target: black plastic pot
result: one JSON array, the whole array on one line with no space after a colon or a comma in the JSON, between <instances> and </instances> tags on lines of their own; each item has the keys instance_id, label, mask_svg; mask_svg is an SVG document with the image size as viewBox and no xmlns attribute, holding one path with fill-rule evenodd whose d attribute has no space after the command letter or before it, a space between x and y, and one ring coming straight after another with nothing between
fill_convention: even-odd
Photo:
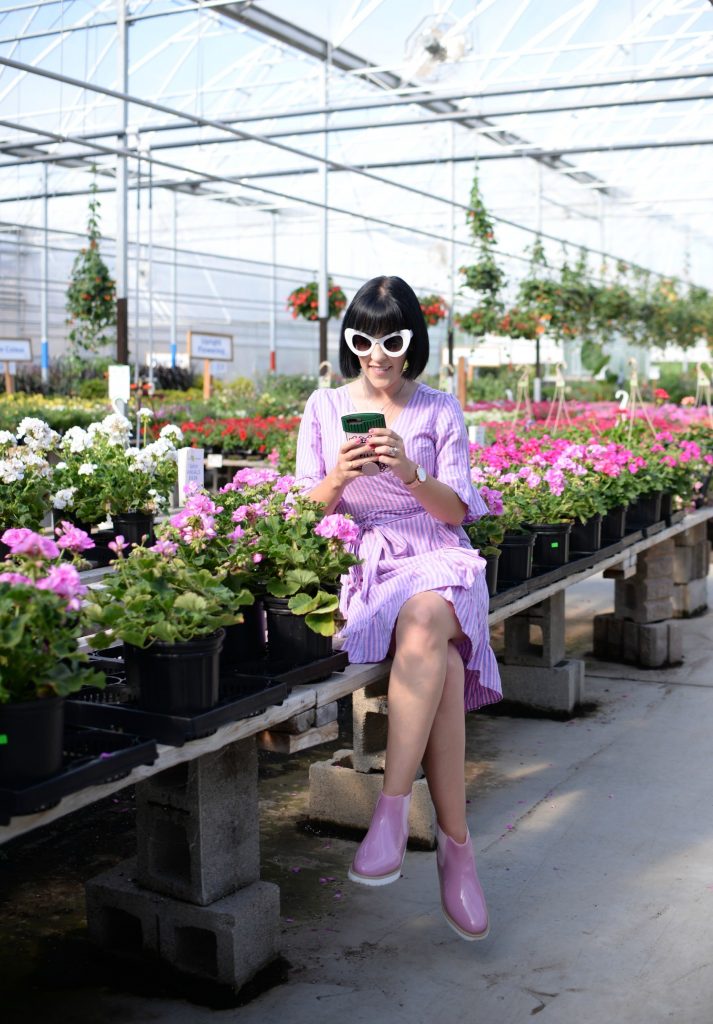
<instances>
[{"instance_id":1,"label":"black plastic pot","mask_svg":"<svg viewBox=\"0 0 713 1024\"><path fill-rule=\"evenodd\" d=\"M501 553L499 549L495 550L487 554L480 553L486 562L486 569L485 573L488 592L490 597L495 596L497 592L498 580L498 564L500 559Z\"/></svg>"},{"instance_id":2,"label":"black plastic pot","mask_svg":"<svg viewBox=\"0 0 713 1024\"><path fill-rule=\"evenodd\" d=\"M654 491L640 496L635 503L630 504L627 514L627 528L630 532L644 527L651 526L661 521L661 506L662 492Z\"/></svg>"},{"instance_id":3,"label":"black plastic pot","mask_svg":"<svg viewBox=\"0 0 713 1024\"><path fill-rule=\"evenodd\" d=\"M603 545L615 543L623 538L626 532L627 518L627 510L626 506L620 506L610 510L603 516L602 520L601 539Z\"/></svg>"},{"instance_id":4,"label":"black plastic pot","mask_svg":"<svg viewBox=\"0 0 713 1024\"><path fill-rule=\"evenodd\" d=\"M145 710L173 714L189 713L212 708L219 700L220 654L224 639L224 630L220 629L212 634L172 644L157 641L146 648L139 648L129 644L124 644L124 656L127 682L131 691L136 694L139 707Z\"/></svg>"},{"instance_id":5,"label":"black plastic pot","mask_svg":"<svg viewBox=\"0 0 713 1024\"><path fill-rule=\"evenodd\" d=\"M570 552L592 553L599 550L601 546L602 522L602 515L597 513L584 523L577 521L573 522L570 537Z\"/></svg>"},{"instance_id":6,"label":"black plastic pot","mask_svg":"<svg viewBox=\"0 0 713 1024\"><path fill-rule=\"evenodd\" d=\"M535 533L535 543L533 553L533 564L536 569L549 569L559 567L567 563L569 559L570 537L572 526L571 522L564 523L544 524L530 524L529 528Z\"/></svg>"},{"instance_id":7,"label":"black plastic pot","mask_svg":"<svg viewBox=\"0 0 713 1024\"><path fill-rule=\"evenodd\" d=\"M264 613L261 604L257 602L251 606L241 608L244 622L225 627L225 638L221 654L221 665L225 667L239 665L263 656L265 649L265 630Z\"/></svg>"},{"instance_id":8,"label":"black plastic pot","mask_svg":"<svg viewBox=\"0 0 713 1024\"><path fill-rule=\"evenodd\" d=\"M153 515L136 512L112 515L113 533L117 536L122 535L130 546L141 545L143 536L147 536L146 545L152 545L155 540L153 525L154 519Z\"/></svg>"},{"instance_id":9,"label":"black plastic pot","mask_svg":"<svg viewBox=\"0 0 713 1024\"><path fill-rule=\"evenodd\" d=\"M669 492L664 492L661 497L661 505L660 510L661 518L669 525L670 525L673 512L673 494Z\"/></svg>"},{"instance_id":10,"label":"black plastic pot","mask_svg":"<svg viewBox=\"0 0 713 1024\"><path fill-rule=\"evenodd\" d=\"M288 658L295 665L305 664L318 659L326 657L332 652L332 639L316 633L307 626L304 616L297 616L288 607L288 598L265 597L263 601L266 617L268 648L269 653Z\"/></svg>"},{"instance_id":11,"label":"black plastic pot","mask_svg":"<svg viewBox=\"0 0 713 1024\"><path fill-rule=\"evenodd\" d=\"M514 585L530 578L532 574L533 562L533 550L535 542L535 536L531 532L519 533L507 531L500 545L500 556L498 564L498 583L501 587Z\"/></svg>"},{"instance_id":12,"label":"black plastic pot","mask_svg":"<svg viewBox=\"0 0 713 1024\"><path fill-rule=\"evenodd\" d=\"M52 697L20 702L0 704L0 788L12 788L17 785L23 785L46 778L58 772L62 765L65 698Z\"/></svg>"}]
</instances>

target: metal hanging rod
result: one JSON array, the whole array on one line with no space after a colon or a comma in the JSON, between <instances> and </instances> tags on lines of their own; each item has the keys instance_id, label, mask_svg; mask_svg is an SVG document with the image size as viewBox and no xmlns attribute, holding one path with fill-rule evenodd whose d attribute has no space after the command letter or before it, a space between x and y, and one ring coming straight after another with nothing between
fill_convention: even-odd
<instances>
[{"instance_id":1,"label":"metal hanging rod","mask_svg":"<svg viewBox=\"0 0 713 1024\"><path fill-rule=\"evenodd\" d=\"M713 93L705 92L679 96L660 96L642 99L555 105L521 110L503 110L478 113L478 117L492 118L568 112L582 110L595 110L616 107L633 107L665 103L693 102L713 99ZM329 134L364 130L376 128L417 127L428 124L448 123L476 116L467 111L437 114L426 117L397 119L386 121L370 121L340 125L329 124L326 130ZM152 150L167 150L245 141L222 136L199 137L186 140L152 144ZM304 128L287 129L277 132L265 132L264 137L270 139L311 135L321 135L325 130L324 125ZM0 143L0 153L7 152L20 148L38 146L43 143L24 143L20 142ZM117 132L83 133L74 136L79 139L84 140L115 137L121 132ZM38 154L38 164L53 158ZM141 129L140 134L146 134L154 129ZM0 166L15 166L9 162ZM66 159L82 154L72 154ZM483 132L482 128L470 129ZM29 159L20 163L33 162Z\"/></svg>"},{"instance_id":2,"label":"metal hanging rod","mask_svg":"<svg viewBox=\"0 0 713 1024\"><path fill-rule=\"evenodd\" d=\"M423 228L399 224L386 219L340 207L303 197L297 197L281 191L244 182L241 177L222 176L160 159L145 153L140 156L144 162L150 162L162 167L194 175L196 187L206 180L224 184L237 184L244 188L315 209L327 209L332 212L399 231L441 241L451 241L450 237ZM578 248L577 243L515 222L492 214L493 219L504 225L561 245ZM471 208L467 205L404 186L407 190L447 204L465 212ZM95 148L100 149L104 154L138 156L136 151L91 144ZM586 246L587 252L614 260L622 257L596 247ZM665 274L646 268L627 258L629 264L658 277L665 278ZM502 253L500 254L517 260L528 261L528 257L518 254ZM191 195L191 182L183 182L181 191ZM0 202L22 201L31 197L24 196L11 199L7 197ZM0 125L16 128L22 127L11 122L0 121ZM50 133L41 130L25 128L25 130L45 135ZM471 247L469 240L456 243L465 247ZM384 179L377 179L387 184L397 184ZM221 199L218 195L212 194L208 198ZM68 194L87 194L89 189L81 192ZM70 137L62 137L69 141L77 141ZM35 198L43 198L43 192Z\"/></svg>"},{"instance_id":3,"label":"metal hanging rod","mask_svg":"<svg viewBox=\"0 0 713 1024\"><path fill-rule=\"evenodd\" d=\"M231 125L349 112L367 109L371 111L406 105L415 105L432 99L445 102L515 96L609 86L630 85L713 77L713 69L695 72L643 77L636 79L617 79L538 87L460 92L443 96L425 93L378 102L360 101L346 104L289 110L267 111L259 114L239 115L222 118L221 124ZM601 102L582 102L578 104L516 110L486 111L475 114L467 111L449 111L436 115L433 120L449 120L467 117L513 116L517 114L543 113L616 106L628 106L640 103L673 102L710 98L710 93L687 96L667 96L654 99L625 100ZM178 120L171 123L145 124L136 129L144 133L154 133L195 128L194 120ZM117 128L78 134L80 139L97 139L115 137L119 132ZM349 125L330 130L349 130ZM427 118L412 123L430 123ZM307 132L294 131L283 134L299 134ZM271 133L265 137L279 137L277 133Z\"/></svg>"},{"instance_id":4,"label":"metal hanging rod","mask_svg":"<svg viewBox=\"0 0 713 1024\"><path fill-rule=\"evenodd\" d=\"M383 178L364 169L355 170L349 165L319 156L264 136L233 127L220 121L197 116L157 103L45 69L41 69L9 58L0 57L0 64L31 74L118 99L190 121L200 126L214 127L240 139L246 138L309 160L316 164L325 165L331 170L350 170L367 179L431 200L451 205L450 200L413 186ZM60 142L72 142L108 154L137 157L137 151L130 149L105 146L100 143L80 140L72 136L52 133L3 120L0 125L49 137ZM152 162L158 165L200 175L206 173L152 157ZM586 172L579 172L572 168L569 172L578 181L584 180L597 181ZM241 176L223 177L216 175L213 180L242 183ZM549 167L554 164L544 157L544 161ZM502 218L494 218L503 223L511 223ZM280 192L274 192L281 198L286 198ZM270 190L262 187L262 191L271 194ZM536 234L534 229L523 228ZM300 199L301 203L313 201ZM322 204L314 203L320 209ZM529 154L537 159L536 154Z\"/></svg>"}]
</instances>

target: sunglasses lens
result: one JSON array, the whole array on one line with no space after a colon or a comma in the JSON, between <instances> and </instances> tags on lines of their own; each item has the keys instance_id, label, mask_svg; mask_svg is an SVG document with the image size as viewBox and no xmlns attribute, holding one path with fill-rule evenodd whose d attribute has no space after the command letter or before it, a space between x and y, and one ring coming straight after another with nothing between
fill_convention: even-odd
<instances>
[{"instance_id":1,"label":"sunglasses lens","mask_svg":"<svg viewBox=\"0 0 713 1024\"><path fill-rule=\"evenodd\" d=\"M383 347L389 354L398 354L403 350L404 341L400 334L388 338L383 341Z\"/></svg>"},{"instance_id":2,"label":"sunglasses lens","mask_svg":"<svg viewBox=\"0 0 713 1024\"><path fill-rule=\"evenodd\" d=\"M353 335L352 340L352 345L356 351L365 353L369 351L372 343L368 338L358 333Z\"/></svg>"}]
</instances>

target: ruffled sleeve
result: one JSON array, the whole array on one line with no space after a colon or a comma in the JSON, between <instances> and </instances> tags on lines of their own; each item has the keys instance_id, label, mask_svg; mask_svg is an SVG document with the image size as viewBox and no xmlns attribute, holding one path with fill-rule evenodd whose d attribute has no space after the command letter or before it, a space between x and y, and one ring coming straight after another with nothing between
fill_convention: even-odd
<instances>
[{"instance_id":1,"label":"ruffled sleeve","mask_svg":"<svg viewBox=\"0 0 713 1024\"><path fill-rule=\"evenodd\" d=\"M322 441L322 426L319 413L319 401L320 391L314 391L307 400L298 433L296 460L296 483L301 492L308 492L324 479L326 475Z\"/></svg>"},{"instance_id":2,"label":"ruffled sleeve","mask_svg":"<svg viewBox=\"0 0 713 1024\"><path fill-rule=\"evenodd\" d=\"M449 486L467 506L464 523L471 522L488 513L488 508L471 481L468 434L460 406L455 396L444 394L441 408L437 414L436 425L436 463L434 476L441 482Z\"/></svg>"}]
</instances>

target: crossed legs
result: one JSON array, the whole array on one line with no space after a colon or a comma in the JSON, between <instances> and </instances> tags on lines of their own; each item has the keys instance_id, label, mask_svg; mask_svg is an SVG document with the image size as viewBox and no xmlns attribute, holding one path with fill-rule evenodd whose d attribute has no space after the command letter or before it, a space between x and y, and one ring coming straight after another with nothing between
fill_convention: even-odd
<instances>
[{"instance_id":1,"label":"crossed legs","mask_svg":"<svg viewBox=\"0 0 713 1024\"><path fill-rule=\"evenodd\" d=\"M464 676L463 662L455 645L463 636L452 606L435 593L423 592L409 599L402 607L395 629L395 648L388 692L389 708L384 793L392 797L410 792L419 764L423 765L440 827L458 843L466 839L464 764L465 759Z\"/></svg>"}]
</instances>

